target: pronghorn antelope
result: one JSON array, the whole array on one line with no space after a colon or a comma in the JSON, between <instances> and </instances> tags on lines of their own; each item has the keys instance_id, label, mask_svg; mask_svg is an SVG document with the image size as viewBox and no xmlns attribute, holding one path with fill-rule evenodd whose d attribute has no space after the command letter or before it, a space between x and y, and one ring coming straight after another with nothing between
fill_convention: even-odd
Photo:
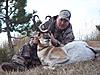
<instances>
[{"instance_id":1,"label":"pronghorn antelope","mask_svg":"<svg viewBox=\"0 0 100 75\"><path fill-rule=\"evenodd\" d=\"M86 42L82 41L74 41L69 43L65 45L60 47L56 47L52 46L50 39L50 35L48 29L46 30L42 30L42 24L40 24L40 26L38 28L41 33L39 33L38 38L39 41L38 46L38 55L41 61L44 65L55 66L61 64L67 64L76 62L89 60L94 59L96 54L95 53L91 47L89 46L88 45Z\"/></svg>"},{"instance_id":2,"label":"pronghorn antelope","mask_svg":"<svg viewBox=\"0 0 100 75\"><path fill-rule=\"evenodd\" d=\"M44 32L42 33L38 33L38 37L37 35L39 41L38 46L38 55L43 65L53 66L57 66L61 64L66 64L73 63L81 61L85 61L89 60L94 59L96 54L95 53L87 43L83 41L74 41L69 43L65 45L60 47L56 47L52 46L51 42L50 41L50 36L49 38L50 34L48 32Z\"/></svg>"},{"instance_id":3,"label":"pronghorn antelope","mask_svg":"<svg viewBox=\"0 0 100 75\"><path fill-rule=\"evenodd\" d=\"M92 47L89 47L87 43L83 41L74 41L67 44L61 47L55 47L50 44L50 39L47 39L43 37L44 32L40 37L39 35L39 39L40 41L38 47L38 55L40 59L44 65L55 66L61 64L67 64L76 62L90 60L95 58L95 52L90 48Z\"/></svg>"}]
</instances>

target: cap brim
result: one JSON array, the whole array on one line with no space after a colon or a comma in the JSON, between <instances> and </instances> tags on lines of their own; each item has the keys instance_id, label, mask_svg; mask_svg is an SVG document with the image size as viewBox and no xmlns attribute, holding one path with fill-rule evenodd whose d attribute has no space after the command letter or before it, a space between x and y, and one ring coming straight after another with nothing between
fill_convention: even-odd
<instances>
[{"instance_id":1,"label":"cap brim","mask_svg":"<svg viewBox=\"0 0 100 75\"><path fill-rule=\"evenodd\" d=\"M67 18L63 16L59 16L60 19L64 19L68 21L69 21L69 18Z\"/></svg>"}]
</instances>

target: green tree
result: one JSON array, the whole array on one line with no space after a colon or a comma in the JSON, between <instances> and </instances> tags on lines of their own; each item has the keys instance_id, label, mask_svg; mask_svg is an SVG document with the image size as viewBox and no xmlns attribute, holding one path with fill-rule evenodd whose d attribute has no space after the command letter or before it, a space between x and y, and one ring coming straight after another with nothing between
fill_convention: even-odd
<instances>
[{"instance_id":1,"label":"green tree","mask_svg":"<svg viewBox=\"0 0 100 75\"><path fill-rule=\"evenodd\" d=\"M13 31L18 32L22 34L23 34L26 32L24 31L29 32L28 30L31 28L30 23L30 19L32 18L32 14L31 13L27 13L25 10L26 5L27 1L28 0L0 0L0 33L5 32L7 32L8 39L8 43L9 49L8 50L12 53L11 56L14 54L14 50L11 39L12 38L11 33L11 32L15 32ZM6 27L3 27L3 26L5 23Z\"/></svg>"}]
</instances>

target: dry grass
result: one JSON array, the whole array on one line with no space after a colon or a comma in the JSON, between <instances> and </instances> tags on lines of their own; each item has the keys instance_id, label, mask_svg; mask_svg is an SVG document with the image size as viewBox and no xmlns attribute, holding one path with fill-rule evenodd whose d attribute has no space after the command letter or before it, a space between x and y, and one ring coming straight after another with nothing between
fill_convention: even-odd
<instances>
[{"instance_id":1,"label":"dry grass","mask_svg":"<svg viewBox=\"0 0 100 75\"><path fill-rule=\"evenodd\" d=\"M81 62L78 63L66 65L63 65L59 67L55 67L57 68L54 70L50 69L46 69L40 68L39 67L34 69L29 70L31 71L19 72L9 72L11 73L4 72L6 73L0 72L0 75L100 75L100 60L91 61L93 60L89 61Z\"/></svg>"},{"instance_id":2,"label":"dry grass","mask_svg":"<svg viewBox=\"0 0 100 75\"><path fill-rule=\"evenodd\" d=\"M28 39L30 38L26 37L22 39L17 39L13 40L15 47L14 45L15 52L18 52L21 47L30 40Z\"/></svg>"}]
</instances>

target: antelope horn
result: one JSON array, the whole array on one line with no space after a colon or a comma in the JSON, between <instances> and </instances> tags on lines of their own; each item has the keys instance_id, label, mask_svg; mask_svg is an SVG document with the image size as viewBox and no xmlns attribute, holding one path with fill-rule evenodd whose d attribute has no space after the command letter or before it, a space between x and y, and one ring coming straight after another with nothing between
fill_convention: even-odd
<instances>
[{"instance_id":1,"label":"antelope horn","mask_svg":"<svg viewBox=\"0 0 100 75\"><path fill-rule=\"evenodd\" d=\"M43 33L45 33L49 31L49 28L44 30L42 29L44 24L40 24L39 27L40 31ZM52 17L48 15L48 16L45 17L45 21L47 18L49 18L49 21ZM45 22L45 23L46 23L47 22Z\"/></svg>"},{"instance_id":2,"label":"antelope horn","mask_svg":"<svg viewBox=\"0 0 100 75\"><path fill-rule=\"evenodd\" d=\"M48 32L48 29L43 30L42 28L43 24L41 24L40 23L39 28L42 33L44 33Z\"/></svg>"},{"instance_id":3,"label":"antelope horn","mask_svg":"<svg viewBox=\"0 0 100 75\"><path fill-rule=\"evenodd\" d=\"M34 15L32 19L33 23L36 23L36 16L39 20L39 16L38 15Z\"/></svg>"},{"instance_id":4,"label":"antelope horn","mask_svg":"<svg viewBox=\"0 0 100 75\"><path fill-rule=\"evenodd\" d=\"M32 17L33 25L35 25L36 29L40 32L41 32L40 27L39 29L38 24L41 24L38 22L42 21L40 20L38 15L35 15ZM39 20L37 23L36 20L36 16Z\"/></svg>"},{"instance_id":5,"label":"antelope horn","mask_svg":"<svg viewBox=\"0 0 100 75\"><path fill-rule=\"evenodd\" d=\"M49 18L49 21L52 17L48 15L48 16L45 17L45 19Z\"/></svg>"}]
</instances>

